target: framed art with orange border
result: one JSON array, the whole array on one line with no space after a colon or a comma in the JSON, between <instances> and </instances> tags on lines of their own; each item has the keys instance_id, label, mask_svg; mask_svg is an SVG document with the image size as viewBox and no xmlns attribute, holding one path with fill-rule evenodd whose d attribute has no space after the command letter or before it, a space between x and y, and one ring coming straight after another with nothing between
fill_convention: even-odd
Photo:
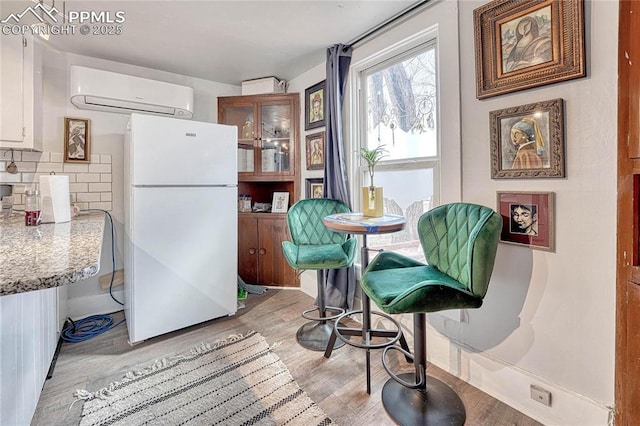
<instances>
[{"instance_id":1,"label":"framed art with orange border","mask_svg":"<svg viewBox=\"0 0 640 426\"><path fill-rule=\"evenodd\" d=\"M584 0L495 0L474 10L474 26L476 74L476 98L481 99L530 88L586 76L584 30Z\"/></svg>"},{"instance_id":2,"label":"framed art with orange border","mask_svg":"<svg viewBox=\"0 0 640 426\"><path fill-rule=\"evenodd\" d=\"M497 191L497 209L503 220L503 226L499 242L531 247L529 248L549 251L554 251L554 192L507 192Z\"/></svg>"}]
</instances>

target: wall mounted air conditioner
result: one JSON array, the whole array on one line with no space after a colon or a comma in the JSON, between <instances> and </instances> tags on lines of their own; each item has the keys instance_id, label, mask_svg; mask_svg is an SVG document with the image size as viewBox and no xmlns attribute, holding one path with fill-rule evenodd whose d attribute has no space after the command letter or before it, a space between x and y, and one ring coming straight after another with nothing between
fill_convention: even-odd
<instances>
[{"instance_id":1,"label":"wall mounted air conditioner","mask_svg":"<svg viewBox=\"0 0 640 426\"><path fill-rule=\"evenodd\" d=\"M176 117L177 118L191 119L193 115L193 89L189 87L122 74L95 69L72 65L70 69L70 102L79 108L127 114L134 112Z\"/></svg>"}]
</instances>

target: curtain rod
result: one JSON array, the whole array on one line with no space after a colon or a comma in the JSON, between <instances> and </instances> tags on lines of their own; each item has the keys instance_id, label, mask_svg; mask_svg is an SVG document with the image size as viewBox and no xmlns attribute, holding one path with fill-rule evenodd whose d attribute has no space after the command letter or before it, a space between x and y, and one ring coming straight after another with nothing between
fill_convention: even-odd
<instances>
[{"instance_id":1,"label":"curtain rod","mask_svg":"<svg viewBox=\"0 0 640 426\"><path fill-rule=\"evenodd\" d=\"M397 21L413 12L417 9L430 2L432 0L420 0L404 9L391 17L350 41L346 45L354 47L356 44L361 42L375 33L387 26Z\"/></svg>"}]
</instances>

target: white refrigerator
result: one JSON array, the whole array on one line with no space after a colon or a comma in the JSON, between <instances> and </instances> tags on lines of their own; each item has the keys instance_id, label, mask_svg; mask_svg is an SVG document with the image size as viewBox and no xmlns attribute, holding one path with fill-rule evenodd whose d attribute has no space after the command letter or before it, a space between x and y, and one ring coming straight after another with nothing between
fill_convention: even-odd
<instances>
[{"instance_id":1,"label":"white refrigerator","mask_svg":"<svg viewBox=\"0 0 640 426\"><path fill-rule=\"evenodd\" d=\"M237 129L231 126L133 113L125 137L124 158L124 189L125 227L124 262L125 314L130 343L137 343L146 339L219 317L236 314L237 305Z\"/></svg>"}]
</instances>

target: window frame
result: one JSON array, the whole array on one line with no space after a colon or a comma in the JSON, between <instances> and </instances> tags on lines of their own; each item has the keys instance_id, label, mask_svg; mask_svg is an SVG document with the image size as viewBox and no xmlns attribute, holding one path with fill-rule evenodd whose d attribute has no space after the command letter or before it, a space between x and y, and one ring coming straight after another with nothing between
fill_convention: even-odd
<instances>
[{"instance_id":1,"label":"window frame","mask_svg":"<svg viewBox=\"0 0 640 426\"><path fill-rule=\"evenodd\" d=\"M381 160L376 167L376 171L395 171L425 169L433 169L434 183L432 203L433 207L439 204L440 196L441 169L440 165L442 160L441 149L440 110L440 75L437 28L430 28L410 39L397 44L352 66L350 80L352 89L351 96L351 103L352 107L351 116L357 125L351 127L352 155L351 162L351 193L356 195L353 198L353 207L357 210L362 210L362 201L360 195L360 188L364 186L367 169L359 154L360 147L365 146L367 135L367 103L364 86L368 77L376 72L433 48L435 56L436 78L436 85L438 89L438 95L436 101L436 142L437 156L408 158L404 159Z\"/></svg>"}]
</instances>

